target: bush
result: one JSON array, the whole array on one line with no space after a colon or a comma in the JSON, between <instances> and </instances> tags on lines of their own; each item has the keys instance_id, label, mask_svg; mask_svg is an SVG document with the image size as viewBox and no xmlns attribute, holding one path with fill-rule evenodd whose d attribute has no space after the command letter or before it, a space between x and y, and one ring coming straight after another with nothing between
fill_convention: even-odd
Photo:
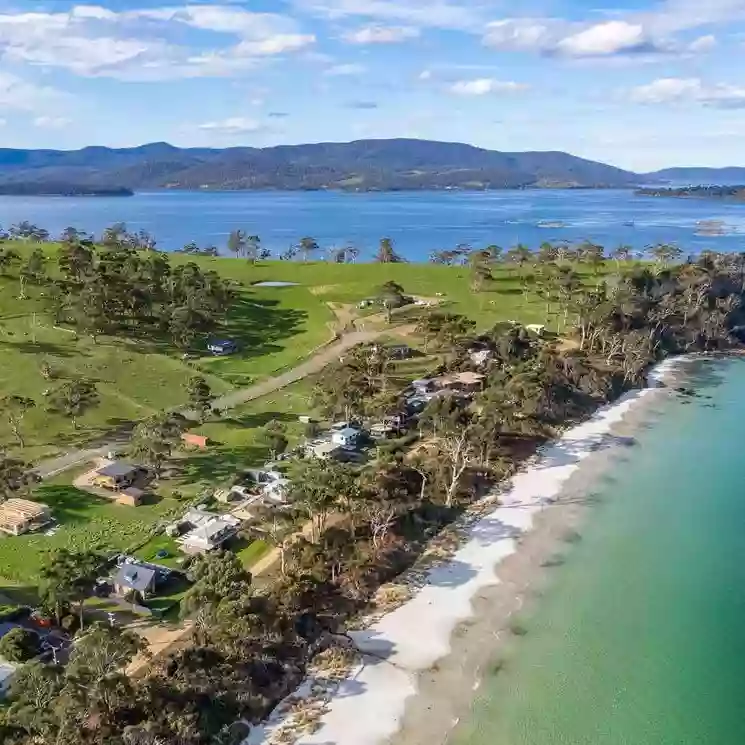
<instances>
[{"instance_id":1,"label":"bush","mask_svg":"<svg viewBox=\"0 0 745 745\"><path fill-rule=\"evenodd\" d=\"M378 450L382 453L389 454L393 454L407 449L417 441L419 436L417 432L411 432L400 438L378 443Z\"/></svg>"},{"instance_id":2,"label":"bush","mask_svg":"<svg viewBox=\"0 0 745 745\"><path fill-rule=\"evenodd\" d=\"M0 655L10 662L24 662L37 656L40 651L40 642L38 634L28 629L21 627L15 627L5 634L0 641Z\"/></svg>"},{"instance_id":3,"label":"bush","mask_svg":"<svg viewBox=\"0 0 745 745\"><path fill-rule=\"evenodd\" d=\"M28 614L28 610L25 606L11 605L0 605L0 622L14 621Z\"/></svg>"},{"instance_id":4,"label":"bush","mask_svg":"<svg viewBox=\"0 0 745 745\"><path fill-rule=\"evenodd\" d=\"M79 626L79 619L77 615L69 614L70 615L63 616L60 624L62 629L70 634L74 634L78 630Z\"/></svg>"}]
</instances>

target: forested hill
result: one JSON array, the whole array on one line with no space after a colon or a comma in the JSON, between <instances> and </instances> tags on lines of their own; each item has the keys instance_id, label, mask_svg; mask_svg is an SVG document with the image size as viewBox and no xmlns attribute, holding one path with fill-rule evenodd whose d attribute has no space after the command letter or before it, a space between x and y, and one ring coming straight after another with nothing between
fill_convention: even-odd
<instances>
[{"instance_id":1,"label":"forested hill","mask_svg":"<svg viewBox=\"0 0 745 745\"><path fill-rule=\"evenodd\" d=\"M663 197L696 198L718 199L741 202L745 200L745 186L741 185L735 185L723 186L719 185L703 186L694 186L674 188L645 188L637 190L636 193L642 196Z\"/></svg>"},{"instance_id":2,"label":"forested hill","mask_svg":"<svg viewBox=\"0 0 745 745\"><path fill-rule=\"evenodd\" d=\"M395 139L253 148L205 149L180 149L165 143L156 143L125 149L90 147L74 151L0 149L0 185L62 183L91 188L256 189L301 190L306 189L338 189L355 190L484 189L537 187L620 187L640 184L643 180L637 174L560 152L507 153L487 150L463 144L417 140Z\"/></svg>"},{"instance_id":3,"label":"forested hill","mask_svg":"<svg viewBox=\"0 0 745 745\"><path fill-rule=\"evenodd\" d=\"M718 168L696 167L677 167L665 169L646 175L650 181L658 182L663 181L678 184L716 184L725 185L745 183L745 167L728 167Z\"/></svg>"}]
</instances>

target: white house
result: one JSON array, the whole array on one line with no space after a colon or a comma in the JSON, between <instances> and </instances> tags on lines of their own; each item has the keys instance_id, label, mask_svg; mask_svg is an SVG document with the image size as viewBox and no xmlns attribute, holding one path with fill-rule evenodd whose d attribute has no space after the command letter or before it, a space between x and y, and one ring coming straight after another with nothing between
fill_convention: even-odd
<instances>
[{"instance_id":1,"label":"white house","mask_svg":"<svg viewBox=\"0 0 745 745\"><path fill-rule=\"evenodd\" d=\"M347 427L332 433L331 442L335 445L344 448L351 449L355 449L358 444L362 434L360 429L353 427Z\"/></svg>"},{"instance_id":2,"label":"white house","mask_svg":"<svg viewBox=\"0 0 745 745\"><path fill-rule=\"evenodd\" d=\"M191 554L202 553L220 548L224 543L235 535L240 524L240 520L229 514L220 515L197 507L187 512L179 524L179 528L185 528L187 532L183 533L178 540L185 552Z\"/></svg>"},{"instance_id":3,"label":"white house","mask_svg":"<svg viewBox=\"0 0 745 745\"><path fill-rule=\"evenodd\" d=\"M262 495L263 499L269 502L277 504L287 504L289 494L291 487L291 480L284 478L280 478L265 485L262 491Z\"/></svg>"}]
</instances>

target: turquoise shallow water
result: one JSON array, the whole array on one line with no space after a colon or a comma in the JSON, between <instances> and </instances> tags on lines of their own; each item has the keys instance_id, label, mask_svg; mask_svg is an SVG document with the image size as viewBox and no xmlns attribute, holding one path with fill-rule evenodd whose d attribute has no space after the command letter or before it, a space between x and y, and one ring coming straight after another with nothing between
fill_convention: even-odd
<instances>
[{"instance_id":1,"label":"turquoise shallow water","mask_svg":"<svg viewBox=\"0 0 745 745\"><path fill-rule=\"evenodd\" d=\"M518 640L502 671L485 680L473 712L455 740L458 745L737 745L745 744L745 360L727 360L692 365L692 379L702 397L688 400L677 397L657 407L665 413L638 434L638 447L623 453L624 461L612 464L596 490L600 500L590 513L580 541L567 549L565 564L557 569L533 616L526 620L527 635Z\"/></svg>"}]
</instances>

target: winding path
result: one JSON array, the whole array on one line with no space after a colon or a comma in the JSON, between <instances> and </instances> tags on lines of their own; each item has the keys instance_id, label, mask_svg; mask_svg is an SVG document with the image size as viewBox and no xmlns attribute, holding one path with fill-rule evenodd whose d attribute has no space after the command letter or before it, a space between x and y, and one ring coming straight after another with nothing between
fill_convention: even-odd
<instances>
[{"instance_id":1,"label":"winding path","mask_svg":"<svg viewBox=\"0 0 745 745\"><path fill-rule=\"evenodd\" d=\"M366 331L355 331L347 333L337 340L328 344L297 366L261 382L229 393L214 400L213 406L222 410L230 409L242 404L262 397L288 386L320 371L355 346L373 341L385 333L401 333L403 329L388 327ZM70 451L61 456L43 461L36 465L35 472L43 479L48 479L80 464L85 463L97 457L103 457L108 452L128 442L130 438L130 427L108 435L105 440L94 444L89 448Z\"/></svg>"}]
</instances>

